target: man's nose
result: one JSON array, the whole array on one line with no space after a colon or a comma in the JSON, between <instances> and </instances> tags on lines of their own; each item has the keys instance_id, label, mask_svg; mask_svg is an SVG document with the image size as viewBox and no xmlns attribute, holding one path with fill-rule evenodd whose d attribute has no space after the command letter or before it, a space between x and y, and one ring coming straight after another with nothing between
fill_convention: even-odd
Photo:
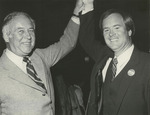
<instances>
[{"instance_id":1,"label":"man's nose","mask_svg":"<svg viewBox=\"0 0 150 115\"><path fill-rule=\"evenodd\" d=\"M26 32L26 37L29 39L31 39L31 34L28 32Z\"/></svg>"},{"instance_id":2,"label":"man's nose","mask_svg":"<svg viewBox=\"0 0 150 115\"><path fill-rule=\"evenodd\" d=\"M114 36L116 33L115 34L114 30L111 29L109 34L110 36Z\"/></svg>"}]
</instances>

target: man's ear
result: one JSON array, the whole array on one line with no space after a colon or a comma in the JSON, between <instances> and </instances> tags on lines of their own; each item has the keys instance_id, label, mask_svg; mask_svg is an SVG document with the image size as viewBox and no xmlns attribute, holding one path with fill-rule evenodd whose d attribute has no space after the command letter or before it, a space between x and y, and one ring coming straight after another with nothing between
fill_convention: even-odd
<instances>
[{"instance_id":1,"label":"man's ear","mask_svg":"<svg viewBox=\"0 0 150 115\"><path fill-rule=\"evenodd\" d=\"M9 37L7 33L3 33L3 37L5 42L9 42Z\"/></svg>"},{"instance_id":2,"label":"man's ear","mask_svg":"<svg viewBox=\"0 0 150 115\"><path fill-rule=\"evenodd\" d=\"M132 34L132 31L130 30L129 29L128 34L131 38Z\"/></svg>"},{"instance_id":3,"label":"man's ear","mask_svg":"<svg viewBox=\"0 0 150 115\"><path fill-rule=\"evenodd\" d=\"M2 32L3 30L3 38L5 42L9 42L9 40L10 36L11 36L9 31L7 27L5 28L3 28Z\"/></svg>"}]
</instances>

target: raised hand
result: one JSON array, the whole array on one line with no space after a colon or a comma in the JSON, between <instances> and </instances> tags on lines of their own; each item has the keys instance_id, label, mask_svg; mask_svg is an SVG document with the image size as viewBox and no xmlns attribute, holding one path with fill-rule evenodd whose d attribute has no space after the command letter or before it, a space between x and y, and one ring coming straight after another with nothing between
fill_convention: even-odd
<instances>
[{"instance_id":1,"label":"raised hand","mask_svg":"<svg viewBox=\"0 0 150 115\"><path fill-rule=\"evenodd\" d=\"M78 15L80 14L78 13L84 9L84 5L83 0L76 0L76 3L75 8L73 13L76 15Z\"/></svg>"},{"instance_id":2,"label":"raised hand","mask_svg":"<svg viewBox=\"0 0 150 115\"><path fill-rule=\"evenodd\" d=\"M83 6L82 14L84 14L94 9L94 8L93 4L94 0L83 0L84 8Z\"/></svg>"},{"instance_id":3,"label":"raised hand","mask_svg":"<svg viewBox=\"0 0 150 115\"><path fill-rule=\"evenodd\" d=\"M83 3L86 4L84 5L91 4L95 1L93 0L83 0Z\"/></svg>"}]
</instances>

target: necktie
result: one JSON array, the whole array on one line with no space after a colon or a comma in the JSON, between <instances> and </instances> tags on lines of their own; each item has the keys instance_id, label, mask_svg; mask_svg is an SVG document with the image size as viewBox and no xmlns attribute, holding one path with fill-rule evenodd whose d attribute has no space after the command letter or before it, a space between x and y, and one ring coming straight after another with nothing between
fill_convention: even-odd
<instances>
[{"instance_id":1,"label":"necktie","mask_svg":"<svg viewBox=\"0 0 150 115\"><path fill-rule=\"evenodd\" d=\"M38 85L42 87L44 89L46 90L44 91L47 91L45 85L43 84L41 79L36 76L38 76L31 62L28 58L29 57L25 57L24 56L23 61L27 63L26 66L27 73L30 78Z\"/></svg>"},{"instance_id":2,"label":"necktie","mask_svg":"<svg viewBox=\"0 0 150 115\"><path fill-rule=\"evenodd\" d=\"M113 58L112 61L112 82L115 78L116 73L117 69L117 65L118 63L117 58Z\"/></svg>"}]
</instances>

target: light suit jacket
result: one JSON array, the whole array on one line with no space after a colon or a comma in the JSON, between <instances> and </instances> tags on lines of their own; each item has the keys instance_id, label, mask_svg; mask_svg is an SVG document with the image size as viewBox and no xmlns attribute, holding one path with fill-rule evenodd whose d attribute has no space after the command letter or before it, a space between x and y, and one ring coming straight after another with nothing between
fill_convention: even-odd
<instances>
[{"instance_id":1,"label":"light suit jacket","mask_svg":"<svg viewBox=\"0 0 150 115\"><path fill-rule=\"evenodd\" d=\"M103 87L98 87L97 83L96 76L99 70L100 77L102 77L102 71L106 62L108 58L113 56L113 54L110 49L106 46L102 45L100 41L93 39L96 38L94 30L95 24L94 26L95 21L94 20L94 15L92 11L81 17L80 30L79 35L79 39L81 44L85 50L95 61L95 66L94 66L92 71L90 84L91 90L88 103L86 110L86 114L89 115L150 115L150 55L146 53L144 53L140 51L135 47L133 52L131 58L127 64L117 76L116 79L118 79L118 77L122 77L122 81L120 84L120 86L117 91L118 94L117 97L112 97L110 98L115 98L115 101L116 105L110 105L105 103L109 103L113 99L105 99L106 96L109 95L109 86L105 85L105 83L104 82ZM98 93L101 88L102 88L103 92L101 93L103 94L102 101L105 105L105 107L103 110L103 114L98 113L99 105L98 99L99 94Z\"/></svg>"},{"instance_id":2,"label":"light suit jacket","mask_svg":"<svg viewBox=\"0 0 150 115\"><path fill-rule=\"evenodd\" d=\"M54 115L55 113L55 107L54 102L55 104L54 93L53 84L51 75L50 68L73 49L76 43L78 34L79 27L80 26L76 24L71 20L70 19L69 23L64 32L64 34L61 38L60 41L44 49L35 49L30 57L34 67L38 75L43 81L45 84L48 93L46 94L44 90L33 81L19 68L12 62L9 59L6 55L4 51L0 59L0 112L1 110L0 115L50 115Z\"/></svg>"}]
</instances>

